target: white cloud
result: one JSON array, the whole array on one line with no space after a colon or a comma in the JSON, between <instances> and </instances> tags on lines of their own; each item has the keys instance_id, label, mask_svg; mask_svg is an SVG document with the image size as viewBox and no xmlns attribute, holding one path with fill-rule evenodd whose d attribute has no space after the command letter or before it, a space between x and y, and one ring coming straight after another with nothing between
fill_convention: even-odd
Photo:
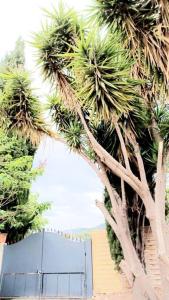
<instances>
[{"instance_id":1,"label":"white cloud","mask_svg":"<svg viewBox=\"0 0 169 300\"><path fill-rule=\"evenodd\" d=\"M45 163L45 170L43 176L39 177L33 185L32 188L33 192L38 192L40 201L51 201L52 205L52 210L47 212L46 215L49 221L48 226L56 229L63 230L70 228L85 227L92 227L104 222L104 219L95 204L95 199L102 199L103 188L99 180L95 174L85 162L76 154L71 153L65 146L60 143L52 141L51 139L46 139L41 145L35 157L34 165L38 166L44 159Z\"/></svg>"}]
</instances>

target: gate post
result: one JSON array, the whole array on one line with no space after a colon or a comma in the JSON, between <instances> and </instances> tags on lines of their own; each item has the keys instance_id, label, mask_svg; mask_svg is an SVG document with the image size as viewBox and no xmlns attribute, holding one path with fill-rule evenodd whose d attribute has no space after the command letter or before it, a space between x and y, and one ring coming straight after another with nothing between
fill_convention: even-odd
<instances>
[{"instance_id":1,"label":"gate post","mask_svg":"<svg viewBox=\"0 0 169 300\"><path fill-rule=\"evenodd\" d=\"M0 233L0 273L1 275L3 260L3 256L4 248L6 240L6 238L7 234L5 233Z\"/></svg>"},{"instance_id":2,"label":"gate post","mask_svg":"<svg viewBox=\"0 0 169 300\"><path fill-rule=\"evenodd\" d=\"M5 244L0 243L0 272L1 274L3 260L3 256L4 248Z\"/></svg>"},{"instance_id":3,"label":"gate post","mask_svg":"<svg viewBox=\"0 0 169 300\"><path fill-rule=\"evenodd\" d=\"M1 291L2 281L2 277L3 277L2 273L3 259L4 250L6 243L5 245L6 237L7 235L5 233L1 233L0 236L0 289Z\"/></svg>"}]
</instances>

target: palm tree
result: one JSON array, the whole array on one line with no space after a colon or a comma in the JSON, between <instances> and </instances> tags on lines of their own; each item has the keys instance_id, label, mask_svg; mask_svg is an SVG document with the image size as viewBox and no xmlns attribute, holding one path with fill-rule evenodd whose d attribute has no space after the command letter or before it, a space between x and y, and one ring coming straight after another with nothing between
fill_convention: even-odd
<instances>
[{"instance_id":1,"label":"palm tree","mask_svg":"<svg viewBox=\"0 0 169 300\"><path fill-rule=\"evenodd\" d=\"M136 282L140 280L140 284L146 292L150 299L157 299L156 294L151 284L139 259L135 248L131 239L130 231L126 211L126 184L130 186L140 199L145 208L147 218L156 237L158 246L159 237L156 224L154 195L149 186L146 175L146 170L143 161L144 157L141 152L138 142L140 135L145 137L146 129L151 121L151 117L147 108L143 106L144 101L140 99L138 85L143 83L130 77L133 62L129 57L129 53L125 51L121 45L118 33L110 34L104 39L98 31L87 34L87 30L76 25L77 19L67 12L61 11L55 15L56 17L52 14L52 19L51 24L36 36L35 44L38 49L40 64L46 77L51 79L56 82L56 86L62 102L63 103L54 105L56 110L55 119L62 134L65 139L67 134L76 134L75 146L84 159L86 159L96 172L104 184L110 196L112 208L110 214L102 203L96 202L106 219L119 239L123 252L125 261L131 273L136 278ZM121 159L109 153L106 148L99 141L94 129L103 122L108 127L114 128L117 137L120 145L121 153ZM110 177L109 173L116 177L120 178L121 186L120 192L114 189ZM157 177L161 176L161 147L158 156L158 164ZM143 133L138 130L141 129L134 124L133 117L142 124ZM151 135L149 133L147 143L151 150L152 143ZM63 121L59 116L63 113L68 123ZM158 193L159 187L157 182L156 190ZM70 121L73 115L75 121ZM159 198L156 203L159 205ZM166 259L166 254L162 257ZM151 151L149 152L150 157L151 159ZM65 125L68 126L65 130Z\"/></svg>"},{"instance_id":2,"label":"palm tree","mask_svg":"<svg viewBox=\"0 0 169 300\"><path fill-rule=\"evenodd\" d=\"M168 149L168 135L167 131L168 123L168 109L167 105L168 99L168 77L169 79L168 66L169 40L168 41L169 25L169 5L168 1L128 1L124 3L121 1L101 1L95 1L95 11L93 14L94 19L98 21L102 25L106 25L108 30L120 32L122 41L126 49L129 50L130 57L134 59L134 63L131 69L132 71L133 78L140 79L145 79L140 89L140 95L144 98L145 104L150 114L150 118L149 129L151 133L152 140L150 146L155 148L159 148L159 153L161 148L161 162L162 166L161 173L161 185L165 186L165 171ZM165 204L164 187L161 195L163 204L161 204L162 208L162 212L161 216L156 216L159 218L157 226L165 222ZM161 252L165 252L165 246L160 237L159 243L162 245L159 245L159 256L161 256ZM169 293L168 285L165 281L164 290L165 297L167 298ZM165 267L165 263L160 261L161 269L162 274ZM156 208L160 212L161 207L157 205ZM159 190L159 195L155 198L160 197L160 191ZM157 234L162 235L162 232Z\"/></svg>"}]
</instances>

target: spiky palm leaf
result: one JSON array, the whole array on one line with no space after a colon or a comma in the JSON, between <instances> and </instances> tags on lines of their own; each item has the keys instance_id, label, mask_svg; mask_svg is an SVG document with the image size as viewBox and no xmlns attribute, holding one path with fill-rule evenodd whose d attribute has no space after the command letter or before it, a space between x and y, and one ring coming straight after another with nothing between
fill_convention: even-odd
<instances>
[{"instance_id":1,"label":"spiky palm leaf","mask_svg":"<svg viewBox=\"0 0 169 300\"><path fill-rule=\"evenodd\" d=\"M34 143L39 143L41 136L45 134L52 135L52 132L48 128L42 115L42 113L39 100L33 94L31 88L31 83L29 79L29 75L23 71L18 71L11 73L1 75L5 76L6 82L3 93L1 93L0 99L1 113L0 111L2 125L8 130L12 130L18 133L16 134L22 134L26 138L30 139Z\"/></svg>"},{"instance_id":2,"label":"spiky palm leaf","mask_svg":"<svg viewBox=\"0 0 169 300\"><path fill-rule=\"evenodd\" d=\"M35 35L35 39L33 43L38 51L38 62L45 78L50 80L56 84L62 97L62 99L67 105L69 108L72 104L72 96L70 90L69 83L72 79L71 68L67 68L70 62L70 57L64 57L63 54L73 52L72 48L75 44L78 36L80 33L80 27L75 12L72 10L66 10L61 3L57 11L50 13L48 11L47 15L50 21L49 24L43 27L41 32Z\"/></svg>"},{"instance_id":3,"label":"spiky palm leaf","mask_svg":"<svg viewBox=\"0 0 169 300\"><path fill-rule=\"evenodd\" d=\"M123 112L128 112L132 106L132 102L136 97L137 92L135 87L138 85L138 81L131 79L130 75L131 63L125 50L121 47L118 35L109 35L105 37L101 37L99 31L90 33L87 37L81 35L81 39L79 40L75 51L73 64L79 97L83 100L83 104L88 108L92 109L94 113L98 113L104 119L110 120L110 119L114 113L120 114Z\"/></svg>"},{"instance_id":4,"label":"spiky palm leaf","mask_svg":"<svg viewBox=\"0 0 169 300\"><path fill-rule=\"evenodd\" d=\"M169 109L168 105L157 105L157 106L154 111L154 116L156 121L157 127L157 129L161 137L162 137L164 141L166 146L168 146L169 140Z\"/></svg>"},{"instance_id":5,"label":"spiky palm leaf","mask_svg":"<svg viewBox=\"0 0 169 300\"><path fill-rule=\"evenodd\" d=\"M76 114L64 106L64 105L61 99L58 95L53 95L49 97L48 102L47 108L50 110L50 113L59 134L63 136L65 140L69 147L75 151L79 150L83 147L84 143L84 133L82 125L79 120L79 119Z\"/></svg>"},{"instance_id":6,"label":"spiky palm leaf","mask_svg":"<svg viewBox=\"0 0 169 300\"><path fill-rule=\"evenodd\" d=\"M79 33L79 26L77 20L76 13L72 10L66 10L61 4L59 9L51 13L47 11L47 15L50 21L50 23L43 26L42 30L39 34L35 34L35 38L33 44L38 51L38 62L41 67L44 77L47 78L56 80L56 73L58 78L63 73L66 77L65 70L65 66L69 63L69 59L61 57L60 54L72 52L72 48L75 44L75 40L76 40Z\"/></svg>"},{"instance_id":7,"label":"spiky palm leaf","mask_svg":"<svg viewBox=\"0 0 169 300\"><path fill-rule=\"evenodd\" d=\"M154 83L159 81L167 83L169 79L168 54L169 52L169 40L168 36L169 30L169 2L165 0L129 0L125 1L119 0L95 0L95 12L94 14L100 24L106 24L110 27L119 31L121 31L124 45L131 50L131 55L136 59L137 63L133 71L134 75L138 77L146 77L153 81L151 88L159 91L159 87L157 88ZM163 92L166 92L166 87L163 85Z\"/></svg>"}]
</instances>

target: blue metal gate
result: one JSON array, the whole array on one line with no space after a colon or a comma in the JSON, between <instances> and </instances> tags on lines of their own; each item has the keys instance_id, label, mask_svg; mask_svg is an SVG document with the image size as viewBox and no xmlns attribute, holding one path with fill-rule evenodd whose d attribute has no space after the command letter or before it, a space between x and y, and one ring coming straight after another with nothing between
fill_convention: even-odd
<instances>
[{"instance_id":1,"label":"blue metal gate","mask_svg":"<svg viewBox=\"0 0 169 300\"><path fill-rule=\"evenodd\" d=\"M29 296L40 297L75 297L79 298L90 297L92 296L92 275L91 240L81 241L75 241L68 239L63 236L53 232L44 232L36 233L15 244L5 246L1 278L1 284L0 297L24 297Z\"/></svg>"}]
</instances>

